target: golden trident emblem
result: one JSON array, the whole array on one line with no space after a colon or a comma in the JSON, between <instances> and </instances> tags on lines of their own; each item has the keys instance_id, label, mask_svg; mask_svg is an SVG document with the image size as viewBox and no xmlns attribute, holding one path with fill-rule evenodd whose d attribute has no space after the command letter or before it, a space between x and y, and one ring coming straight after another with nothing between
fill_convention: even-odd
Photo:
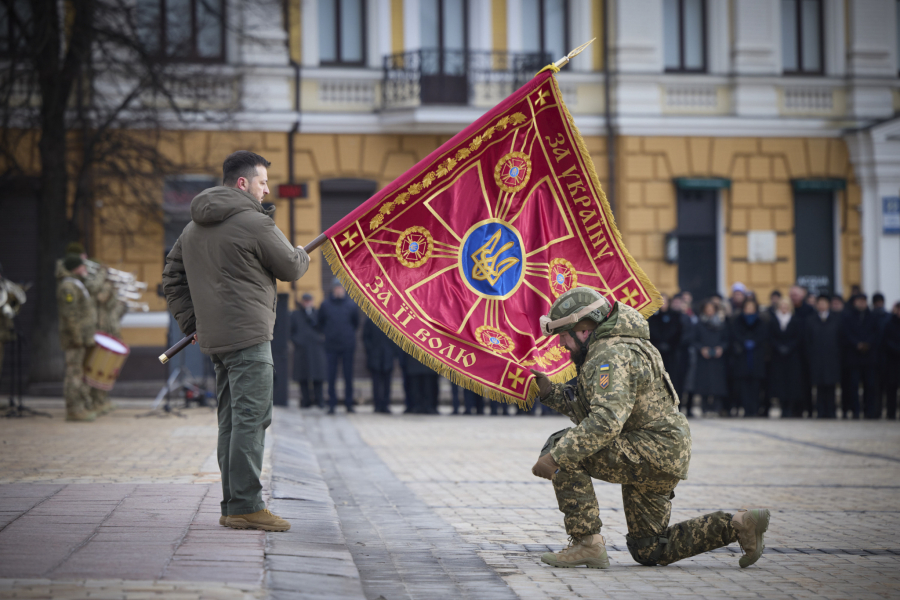
<instances>
[{"instance_id":1,"label":"golden trident emblem","mask_svg":"<svg viewBox=\"0 0 900 600\"><path fill-rule=\"evenodd\" d=\"M515 245L512 241L506 243L495 253L495 249L500 240L502 230L497 230L486 243L470 256L474 262L471 275L474 280L482 281L487 280L491 285L495 285L505 271L519 263L519 258L509 257L497 264L500 255Z\"/></svg>"}]
</instances>

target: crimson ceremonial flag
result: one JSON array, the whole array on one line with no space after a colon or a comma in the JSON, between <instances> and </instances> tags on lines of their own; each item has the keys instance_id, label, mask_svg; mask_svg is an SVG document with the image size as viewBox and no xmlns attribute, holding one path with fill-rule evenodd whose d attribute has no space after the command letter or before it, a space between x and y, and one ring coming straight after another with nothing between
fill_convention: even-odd
<instances>
[{"instance_id":1,"label":"crimson ceremonial flag","mask_svg":"<svg viewBox=\"0 0 900 600\"><path fill-rule=\"evenodd\" d=\"M574 377L575 369L557 336L542 337L538 318L548 313L554 299L572 287L587 286L650 315L660 304L658 292L625 248L585 146L566 108L553 75L543 72L327 231L323 252L336 275L367 314L410 354L452 381L494 399L529 407L538 391L530 367L546 372L557 383Z\"/></svg>"}]
</instances>

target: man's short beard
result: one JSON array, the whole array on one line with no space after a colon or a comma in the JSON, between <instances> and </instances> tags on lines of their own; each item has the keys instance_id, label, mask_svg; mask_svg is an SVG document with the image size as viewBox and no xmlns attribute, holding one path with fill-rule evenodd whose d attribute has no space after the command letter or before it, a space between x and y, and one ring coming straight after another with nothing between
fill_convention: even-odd
<instances>
[{"instance_id":1,"label":"man's short beard","mask_svg":"<svg viewBox=\"0 0 900 600\"><path fill-rule=\"evenodd\" d=\"M578 350L573 350L569 349L570 357L573 363L579 368L583 365L586 359L588 349L586 344L580 343Z\"/></svg>"}]
</instances>

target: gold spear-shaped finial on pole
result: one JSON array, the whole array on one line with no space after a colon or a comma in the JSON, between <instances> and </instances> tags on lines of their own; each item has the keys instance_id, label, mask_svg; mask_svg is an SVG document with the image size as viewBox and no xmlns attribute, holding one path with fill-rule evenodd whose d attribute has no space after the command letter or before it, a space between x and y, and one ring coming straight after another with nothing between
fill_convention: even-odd
<instances>
[{"instance_id":1,"label":"gold spear-shaped finial on pole","mask_svg":"<svg viewBox=\"0 0 900 600\"><path fill-rule=\"evenodd\" d=\"M552 70L555 74L572 59L583 51L592 43L597 39L594 38L583 44L571 51L565 56L553 63L543 68L539 73L541 73L547 70Z\"/></svg>"}]
</instances>

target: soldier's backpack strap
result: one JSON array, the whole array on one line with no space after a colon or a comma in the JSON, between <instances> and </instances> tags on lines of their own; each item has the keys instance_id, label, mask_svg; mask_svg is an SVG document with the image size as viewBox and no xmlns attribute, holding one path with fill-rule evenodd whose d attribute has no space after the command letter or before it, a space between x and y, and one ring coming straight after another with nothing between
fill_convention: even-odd
<instances>
[{"instance_id":1,"label":"soldier's backpack strap","mask_svg":"<svg viewBox=\"0 0 900 600\"><path fill-rule=\"evenodd\" d=\"M633 538L630 534L626 534L626 544L633 558L639 563L646 566L655 566L665 550L669 540L663 536L653 536L641 538ZM645 560L640 557L639 550L652 546L656 546L655 548Z\"/></svg>"}]
</instances>

